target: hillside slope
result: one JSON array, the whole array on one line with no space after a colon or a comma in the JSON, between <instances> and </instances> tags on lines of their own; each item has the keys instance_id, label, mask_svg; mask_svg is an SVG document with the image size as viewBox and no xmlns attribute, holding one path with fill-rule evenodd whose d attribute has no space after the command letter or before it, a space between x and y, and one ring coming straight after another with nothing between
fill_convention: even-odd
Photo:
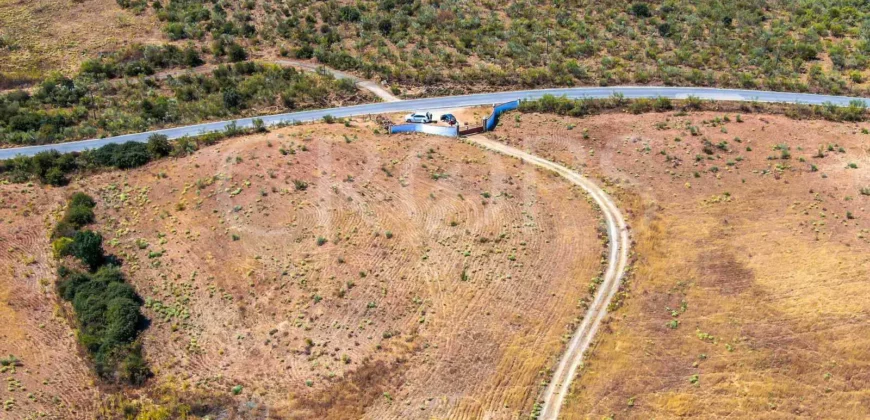
<instances>
[{"instance_id":1,"label":"hillside slope","mask_svg":"<svg viewBox=\"0 0 870 420\"><path fill-rule=\"evenodd\" d=\"M697 113L610 114L580 119L527 114L507 119L493 135L498 139L603 178L630 216L637 260L620 308L612 313L605 329L574 386L574 394L563 410L563 417L573 419L602 417L653 418L693 417L770 418L816 417L861 418L868 416L864 402L870 394L868 341L864 330L870 315L868 274L870 263L870 142L865 125L791 120L782 116L707 112Z\"/></svg>"},{"instance_id":2,"label":"hillside slope","mask_svg":"<svg viewBox=\"0 0 870 420\"><path fill-rule=\"evenodd\" d=\"M589 296L585 283L600 274L602 245L598 217L581 191L549 173L453 140L433 137L374 135L370 123L356 122L350 127L322 124L283 128L270 133L229 140L188 157L161 161L127 172L107 172L48 192L62 201L67 191L83 190L97 198L97 229L104 234L106 250L122 258L125 274L145 301L143 311L152 323L143 334L145 353L155 375L146 388L134 392L154 399L166 392L195 392L235 399L227 408L286 418L350 418L513 417L529 415L547 370L560 355L564 339ZM51 408L41 401L24 403L19 396L14 416ZM45 371L22 374L34 392L51 392L52 387L39 385ZM5 186L8 204L23 205L20 186ZM69 398L82 407L101 405L93 396L77 394ZM80 362L52 367L63 372L87 368ZM31 262L50 276L50 259ZM10 307L21 319L34 316L27 308ZM48 351L48 342L35 342L33 353ZM33 278L16 276L9 288ZM24 353L18 355L29 369L33 360ZM91 411L83 408L77 414L86 418Z\"/></svg>"},{"instance_id":3,"label":"hillside slope","mask_svg":"<svg viewBox=\"0 0 870 420\"><path fill-rule=\"evenodd\" d=\"M87 59L97 57L102 53L115 51L134 43L158 43L164 39L153 13L135 13L121 8L115 0L30 0L0 0L0 89L12 87L16 81L25 82L42 79L52 71L62 71L69 75L78 70L81 62Z\"/></svg>"}]
</instances>

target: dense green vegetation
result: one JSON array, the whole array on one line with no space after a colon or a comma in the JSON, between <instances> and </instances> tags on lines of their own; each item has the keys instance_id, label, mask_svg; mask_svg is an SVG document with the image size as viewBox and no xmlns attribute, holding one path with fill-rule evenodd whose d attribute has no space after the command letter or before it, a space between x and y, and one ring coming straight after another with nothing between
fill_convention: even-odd
<instances>
[{"instance_id":1,"label":"dense green vegetation","mask_svg":"<svg viewBox=\"0 0 870 420\"><path fill-rule=\"evenodd\" d=\"M524 113L551 113L576 117L580 117L610 111L625 111L637 114L649 112L662 112L679 109L679 112L709 110L722 110L722 103L707 101L691 96L684 100L672 100L664 97L650 98L626 99L623 95L617 94L605 99L582 98L578 99L570 99L564 96L556 96L547 94L536 100L520 101L518 111ZM859 100L854 100L847 106L836 106L832 104L815 105L743 103L729 105L744 113L758 112L781 113L793 119L823 119L831 121L866 121L868 116L865 104Z\"/></svg>"},{"instance_id":2,"label":"dense green vegetation","mask_svg":"<svg viewBox=\"0 0 870 420\"><path fill-rule=\"evenodd\" d=\"M192 138L184 137L170 143L166 135L154 134L149 137L147 143L130 142L119 144L110 144L91 150L62 154L54 150L41 152L31 157L20 156L0 162L0 177L11 182L20 183L36 179L43 183L57 186L66 185L70 174L79 173L107 168L129 169L141 166L153 160L168 156L185 156L197 150L201 147L213 144L225 138L255 132L266 131L261 119L254 119L254 127L242 130L232 123L225 131L209 133Z\"/></svg>"},{"instance_id":3,"label":"dense green vegetation","mask_svg":"<svg viewBox=\"0 0 870 420\"><path fill-rule=\"evenodd\" d=\"M81 66L81 74L99 78L112 78L126 76L131 77L143 75L153 75L156 71L169 68L182 67L193 68L205 64L199 52L192 44L183 49L171 44L161 46L153 45L144 46L140 44L135 44L121 51L99 58L86 60Z\"/></svg>"},{"instance_id":4,"label":"dense green vegetation","mask_svg":"<svg viewBox=\"0 0 870 420\"><path fill-rule=\"evenodd\" d=\"M305 59L313 57L332 67L383 77L402 84L435 84L434 88L451 88L445 82L473 89L507 85L540 86L585 84L600 85L657 83L839 93L863 93L870 63L870 11L863 0L781 1L751 0L671 0L642 2L569 0L487 2L473 1L371 0L310 2L302 0L232 2L204 0L159 0L147 4L155 10L169 39L187 39L211 44L212 50L222 54L228 42L275 45L285 54ZM142 8L148 7L144 1L119 0L119 4Z\"/></svg>"},{"instance_id":5,"label":"dense green vegetation","mask_svg":"<svg viewBox=\"0 0 870 420\"><path fill-rule=\"evenodd\" d=\"M132 67L141 72L142 60L103 59L84 63L82 73L73 79L58 74L41 83L32 95L22 90L0 94L0 145L31 145L123 134L170 126L196 123L211 119L223 119L255 114L327 106L333 103L343 103L357 101L359 93L352 81L336 79L324 73L303 73L291 68L248 62L219 66L208 74L185 74L160 80L139 78L112 81L106 79L120 73L128 74ZM165 56L171 56L169 49L158 49Z\"/></svg>"},{"instance_id":6,"label":"dense green vegetation","mask_svg":"<svg viewBox=\"0 0 870 420\"><path fill-rule=\"evenodd\" d=\"M87 271L78 271L62 265L58 271L58 292L63 299L71 302L79 328L78 335L79 342L87 349L93 359L95 369L100 376L108 380L118 380L133 384L142 384L151 374L141 354L141 344L135 340L146 322L140 311L142 300L132 287L124 281L124 277L118 267L119 263L114 257L106 255L102 245L103 238L98 232L80 229L94 221L93 209L97 203L84 193L74 193L70 199L66 213L54 230L53 253L59 258L71 256L80 261Z\"/></svg>"}]
</instances>

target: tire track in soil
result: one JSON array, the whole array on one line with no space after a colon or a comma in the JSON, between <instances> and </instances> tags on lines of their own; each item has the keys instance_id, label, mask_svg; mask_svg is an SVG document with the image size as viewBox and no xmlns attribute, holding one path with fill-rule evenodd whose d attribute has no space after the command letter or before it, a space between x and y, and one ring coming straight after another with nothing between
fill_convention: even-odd
<instances>
[{"instance_id":1,"label":"tire track in soil","mask_svg":"<svg viewBox=\"0 0 870 420\"><path fill-rule=\"evenodd\" d=\"M17 408L7 415L15 416L36 409L53 416L65 418L85 418L95 407L98 398L94 388L87 386L93 378L86 361L81 358L71 326L55 309L59 303L51 288L55 281L54 266L48 231L54 223L53 214L64 200L57 192L38 188L19 190L20 186L8 186L2 191L3 201L19 202L22 198L29 201L22 208L0 207L1 228L0 267L3 267L4 277L0 284L0 319L5 327L0 335L0 355L13 354L24 363L13 376L36 398L32 402L19 398ZM58 403L50 401L50 396L58 398ZM11 187L16 191L5 190Z\"/></svg>"},{"instance_id":2,"label":"tire track in soil","mask_svg":"<svg viewBox=\"0 0 870 420\"><path fill-rule=\"evenodd\" d=\"M629 247L628 228L623 216L610 197L598 186L578 173L562 166L515 148L480 135L467 137L467 141L493 151L517 158L546 169L553 171L587 191L599 206L607 223L609 239L609 253L607 269L601 286L569 343L540 399L543 403L539 419L544 420L557 420L562 405L570 389L570 385L583 359L583 355L590 346L601 323L606 314L609 302L618 290L628 262Z\"/></svg>"}]
</instances>

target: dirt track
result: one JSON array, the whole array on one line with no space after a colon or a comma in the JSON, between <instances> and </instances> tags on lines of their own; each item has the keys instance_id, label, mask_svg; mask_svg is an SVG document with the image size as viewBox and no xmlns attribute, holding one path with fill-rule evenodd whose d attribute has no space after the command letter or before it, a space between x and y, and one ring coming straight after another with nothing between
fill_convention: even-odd
<instances>
[{"instance_id":1,"label":"dirt track","mask_svg":"<svg viewBox=\"0 0 870 420\"><path fill-rule=\"evenodd\" d=\"M588 192L599 206L606 220L610 243L607 268L602 285L567 347L548 385L540 399L544 402L539 419L556 419L578 368L582 362L584 353L589 347L607 311L608 304L617 291L628 261L628 249L629 241L627 227L623 216L607 194L598 186L578 173L565 167L483 136L470 136L468 141L494 151L511 156L555 172Z\"/></svg>"},{"instance_id":2,"label":"dirt track","mask_svg":"<svg viewBox=\"0 0 870 420\"><path fill-rule=\"evenodd\" d=\"M252 60L257 61L268 62L285 67L292 67L310 72L316 72L322 69L333 76L337 79L350 79L360 88L368 91L375 95L385 102L394 102L402 100L376 82L359 78L353 75L329 68L314 62L301 60L279 59L274 60ZM189 72L200 74L209 73L219 66L216 64L205 64L195 68L173 69L164 71L154 74L151 78L158 80L165 79L169 77L176 77Z\"/></svg>"}]
</instances>

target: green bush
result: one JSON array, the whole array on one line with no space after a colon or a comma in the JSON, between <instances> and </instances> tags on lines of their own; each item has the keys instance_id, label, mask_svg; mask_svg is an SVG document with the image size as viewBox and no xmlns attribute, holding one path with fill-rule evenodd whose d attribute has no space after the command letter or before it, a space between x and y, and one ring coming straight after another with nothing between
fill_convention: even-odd
<instances>
[{"instance_id":1,"label":"green bush","mask_svg":"<svg viewBox=\"0 0 870 420\"><path fill-rule=\"evenodd\" d=\"M78 340L91 354L96 372L103 378L111 380L118 378L131 384L142 384L151 374L141 354L141 346L136 341L143 324L143 317L140 310L143 300L126 281L120 269L114 265L102 265L107 260L102 245L102 235L92 231L76 231L72 239L63 236L52 243L52 249L56 258L60 258L68 254L80 259L89 269L92 274L73 271L62 265L58 270L58 294L65 300L71 302L79 327ZM84 193L75 193L69 199L69 210L61 223L69 224L77 219L76 212L83 209L88 211L92 222L95 201ZM59 225L55 230L61 230Z\"/></svg>"},{"instance_id":2,"label":"green bush","mask_svg":"<svg viewBox=\"0 0 870 420\"><path fill-rule=\"evenodd\" d=\"M94 222L95 218L93 210L96 204L92 197L84 193L78 192L71 195L66 212L53 231L52 238L56 239L61 238L72 238L81 227Z\"/></svg>"},{"instance_id":3,"label":"green bush","mask_svg":"<svg viewBox=\"0 0 870 420\"><path fill-rule=\"evenodd\" d=\"M649 7L646 3L639 3L641 2L632 4L631 9L631 14L635 15L635 16L643 18L650 17L651 13Z\"/></svg>"},{"instance_id":4,"label":"green bush","mask_svg":"<svg viewBox=\"0 0 870 420\"><path fill-rule=\"evenodd\" d=\"M69 254L69 248L73 241L70 237L61 237L52 241L52 249L54 258L59 259Z\"/></svg>"},{"instance_id":5,"label":"green bush","mask_svg":"<svg viewBox=\"0 0 870 420\"><path fill-rule=\"evenodd\" d=\"M140 311L142 300L129 284L125 283L120 271L115 266L103 266L92 275L78 272L67 272L58 285L58 292L62 298L72 303L80 327L79 340L86 347L93 357L97 372L103 377L109 379L118 376L125 381L136 384L140 383L151 374L141 357L141 348L133 343L136 339L141 329L143 317Z\"/></svg>"},{"instance_id":6,"label":"green bush","mask_svg":"<svg viewBox=\"0 0 870 420\"><path fill-rule=\"evenodd\" d=\"M267 129L265 124L263 120L259 118L256 118L252 120L252 123L254 131L254 132L259 133L267 132Z\"/></svg>"},{"instance_id":7,"label":"green bush","mask_svg":"<svg viewBox=\"0 0 870 420\"><path fill-rule=\"evenodd\" d=\"M51 167L45 174L42 178L43 182L44 182L50 185L59 186L67 185L68 181L64 173L60 168L56 167Z\"/></svg>"},{"instance_id":8,"label":"green bush","mask_svg":"<svg viewBox=\"0 0 870 420\"><path fill-rule=\"evenodd\" d=\"M187 38L187 34L185 33L185 29L183 23L172 22L165 25L164 30L165 33L170 40L178 40L182 39Z\"/></svg>"},{"instance_id":9,"label":"green bush","mask_svg":"<svg viewBox=\"0 0 870 420\"><path fill-rule=\"evenodd\" d=\"M91 157L96 164L100 166L111 167L122 169L129 169L144 165L152 159L147 144L136 142L127 142L122 144L110 143L95 150L91 153Z\"/></svg>"},{"instance_id":10,"label":"green bush","mask_svg":"<svg viewBox=\"0 0 870 420\"><path fill-rule=\"evenodd\" d=\"M247 53L243 47L235 43L229 45L227 51L228 57L232 62L236 62L245 61L248 57Z\"/></svg>"},{"instance_id":11,"label":"green bush","mask_svg":"<svg viewBox=\"0 0 870 420\"><path fill-rule=\"evenodd\" d=\"M184 49L183 54L183 63L188 67L197 67L205 63L200 56L199 52L191 45Z\"/></svg>"},{"instance_id":12,"label":"green bush","mask_svg":"<svg viewBox=\"0 0 870 420\"><path fill-rule=\"evenodd\" d=\"M166 135L158 134L153 134L149 136L147 143L147 150L150 156L154 159L162 158L169 155L173 149Z\"/></svg>"},{"instance_id":13,"label":"green bush","mask_svg":"<svg viewBox=\"0 0 870 420\"><path fill-rule=\"evenodd\" d=\"M68 204L70 208L75 207L85 207L93 209L96 205L95 200L90 196L85 193L80 192L76 192L70 196L69 202Z\"/></svg>"},{"instance_id":14,"label":"green bush","mask_svg":"<svg viewBox=\"0 0 870 420\"><path fill-rule=\"evenodd\" d=\"M102 245L103 238L99 233L88 230L76 232L73 238L73 242L69 247L69 251L71 255L77 258L92 271L96 271L101 266L105 260L105 254Z\"/></svg>"},{"instance_id":15,"label":"green bush","mask_svg":"<svg viewBox=\"0 0 870 420\"><path fill-rule=\"evenodd\" d=\"M69 222L76 230L95 221L95 217L93 209L90 207L82 205L69 207L63 221Z\"/></svg>"}]
</instances>

